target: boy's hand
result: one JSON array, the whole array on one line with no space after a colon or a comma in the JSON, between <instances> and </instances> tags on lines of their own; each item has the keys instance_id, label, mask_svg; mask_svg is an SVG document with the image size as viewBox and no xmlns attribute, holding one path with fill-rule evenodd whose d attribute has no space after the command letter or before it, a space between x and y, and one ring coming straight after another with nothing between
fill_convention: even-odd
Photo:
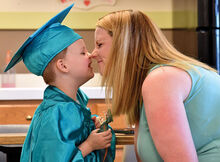
<instances>
[{"instance_id":1,"label":"boy's hand","mask_svg":"<svg viewBox=\"0 0 220 162\"><path fill-rule=\"evenodd\" d=\"M88 137L83 143L78 146L79 150L80 150L84 158L86 156L91 152L95 150L97 150L107 148L111 146L112 135L111 130L110 128L109 130L99 133L98 134L99 129L96 129L92 131Z\"/></svg>"},{"instance_id":2,"label":"boy's hand","mask_svg":"<svg viewBox=\"0 0 220 162\"><path fill-rule=\"evenodd\" d=\"M93 130L89 136L86 141L87 141L89 147L93 149L91 150L97 150L107 148L111 146L112 135L111 130L110 128L109 130L99 133L98 132L99 129L94 129L96 130Z\"/></svg>"},{"instance_id":3,"label":"boy's hand","mask_svg":"<svg viewBox=\"0 0 220 162\"><path fill-rule=\"evenodd\" d=\"M95 116L93 116L92 119L95 125L96 129L99 128L100 128L101 124L99 118Z\"/></svg>"}]
</instances>

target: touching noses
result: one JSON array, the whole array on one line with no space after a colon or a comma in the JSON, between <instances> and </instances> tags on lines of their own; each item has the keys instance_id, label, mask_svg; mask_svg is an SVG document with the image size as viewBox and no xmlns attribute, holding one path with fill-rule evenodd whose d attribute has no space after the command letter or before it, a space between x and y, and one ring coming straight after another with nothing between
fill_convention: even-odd
<instances>
[{"instance_id":1,"label":"touching noses","mask_svg":"<svg viewBox=\"0 0 220 162\"><path fill-rule=\"evenodd\" d=\"M97 50L95 49L94 49L91 54L91 57L94 58L98 56Z\"/></svg>"},{"instance_id":2,"label":"touching noses","mask_svg":"<svg viewBox=\"0 0 220 162\"><path fill-rule=\"evenodd\" d=\"M87 51L87 56L90 58L92 54L88 52Z\"/></svg>"},{"instance_id":3,"label":"touching noses","mask_svg":"<svg viewBox=\"0 0 220 162\"><path fill-rule=\"evenodd\" d=\"M94 49L92 52L92 53L87 52L87 56L91 59L91 58L95 59L98 55L97 51Z\"/></svg>"}]
</instances>

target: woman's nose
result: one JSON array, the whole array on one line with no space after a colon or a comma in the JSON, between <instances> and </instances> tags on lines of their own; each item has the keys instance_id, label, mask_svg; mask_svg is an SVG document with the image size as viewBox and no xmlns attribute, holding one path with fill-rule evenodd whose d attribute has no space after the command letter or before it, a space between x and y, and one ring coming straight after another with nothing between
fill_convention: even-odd
<instances>
[{"instance_id":1,"label":"woman's nose","mask_svg":"<svg viewBox=\"0 0 220 162\"><path fill-rule=\"evenodd\" d=\"M92 59L96 57L97 56L92 55L94 54L92 53L87 52L87 55L89 59Z\"/></svg>"},{"instance_id":2,"label":"woman's nose","mask_svg":"<svg viewBox=\"0 0 220 162\"><path fill-rule=\"evenodd\" d=\"M94 58L98 56L97 50L94 49L91 54L91 57Z\"/></svg>"}]
</instances>

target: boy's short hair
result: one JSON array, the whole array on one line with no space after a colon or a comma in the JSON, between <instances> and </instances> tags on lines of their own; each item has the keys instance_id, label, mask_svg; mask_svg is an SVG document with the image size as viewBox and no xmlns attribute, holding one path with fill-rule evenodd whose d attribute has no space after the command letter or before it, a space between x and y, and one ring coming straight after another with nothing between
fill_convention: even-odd
<instances>
[{"instance_id":1,"label":"boy's short hair","mask_svg":"<svg viewBox=\"0 0 220 162\"><path fill-rule=\"evenodd\" d=\"M63 59L65 57L67 52L67 48L65 48L65 49L55 56L50 62L45 69L42 76L43 76L44 81L46 84L50 84L54 82L56 78L56 74L54 70L54 64L56 64L56 63L59 59Z\"/></svg>"}]
</instances>

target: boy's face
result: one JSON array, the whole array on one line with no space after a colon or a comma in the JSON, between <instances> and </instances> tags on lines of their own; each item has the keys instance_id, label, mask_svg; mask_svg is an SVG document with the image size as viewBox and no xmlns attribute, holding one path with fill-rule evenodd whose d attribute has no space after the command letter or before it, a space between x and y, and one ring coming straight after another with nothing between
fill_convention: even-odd
<instances>
[{"instance_id":1,"label":"boy's face","mask_svg":"<svg viewBox=\"0 0 220 162\"><path fill-rule=\"evenodd\" d=\"M83 39L79 39L68 47L67 50L66 56L64 59L66 65L68 66L70 75L72 76L72 78L78 82L83 84L94 76L93 70L91 66L91 64L92 62L87 50L84 42Z\"/></svg>"}]
</instances>

